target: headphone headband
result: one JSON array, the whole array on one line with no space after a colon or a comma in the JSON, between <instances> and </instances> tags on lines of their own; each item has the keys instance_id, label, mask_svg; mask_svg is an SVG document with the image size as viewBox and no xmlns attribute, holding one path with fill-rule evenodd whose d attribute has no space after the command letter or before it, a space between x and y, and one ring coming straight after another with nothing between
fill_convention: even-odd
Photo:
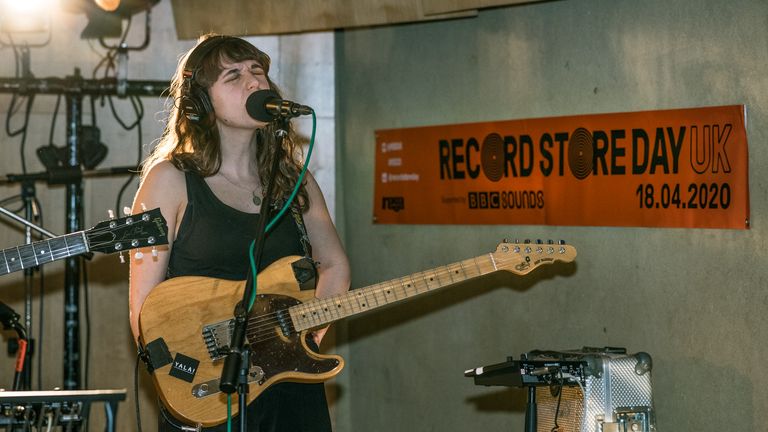
<instances>
[{"instance_id":1,"label":"headphone headband","mask_svg":"<svg viewBox=\"0 0 768 432\"><path fill-rule=\"evenodd\" d=\"M194 80L203 60L216 48L218 47L227 40L232 38L230 36L216 35L208 38L199 43L192 51L189 55L185 63L183 74L185 79L189 79Z\"/></svg>"},{"instance_id":2,"label":"headphone headband","mask_svg":"<svg viewBox=\"0 0 768 432\"><path fill-rule=\"evenodd\" d=\"M213 111L213 107L206 89L201 86L196 82L197 74L204 59L216 48L220 46L226 41L233 38L229 36L217 35L208 38L199 43L188 56L184 66L183 74L184 82L180 99L180 108L182 112L188 120L194 123L199 123Z\"/></svg>"}]
</instances>

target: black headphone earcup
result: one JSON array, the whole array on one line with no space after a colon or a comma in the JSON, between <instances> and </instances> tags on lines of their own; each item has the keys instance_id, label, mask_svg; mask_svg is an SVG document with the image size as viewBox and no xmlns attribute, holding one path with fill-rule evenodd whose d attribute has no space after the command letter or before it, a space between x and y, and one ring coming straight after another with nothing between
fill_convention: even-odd
<instances>
[{"instance_id":1,"label":"black headphone earcup","mask_svg":"<svg viewBox=\"0 0 768 432\"><path fill-rule=\"evenodd\" d=\"M181 96L180 107L187 119L194 123L198 123L204 120L213 110L213 108L206 90L198 85L196 84L191 84L186 92Z\"/></svg>"}]
</instances>

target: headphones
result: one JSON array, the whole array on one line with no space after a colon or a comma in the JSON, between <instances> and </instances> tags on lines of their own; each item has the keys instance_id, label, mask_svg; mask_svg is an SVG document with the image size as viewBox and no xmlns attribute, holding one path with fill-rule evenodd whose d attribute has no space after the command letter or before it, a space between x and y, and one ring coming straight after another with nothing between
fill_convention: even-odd
<instances>
[{"instance_id":1,"label":"headphones","mask_svg":"<svg viewBox=\"0 0 768 432\"><path fill-rule=\"evenodd\" d=\"M226 41L232 39L230 36L218 35L207 38L197 45L189 55L185 64L183 74L184 81L179 102L179 108L182 114L192 123L199 123L209 115L213 111L213 107L206 89L197 83L196 79L202 62L214 49L220 46Z\"/></svg>"}]
</instances>

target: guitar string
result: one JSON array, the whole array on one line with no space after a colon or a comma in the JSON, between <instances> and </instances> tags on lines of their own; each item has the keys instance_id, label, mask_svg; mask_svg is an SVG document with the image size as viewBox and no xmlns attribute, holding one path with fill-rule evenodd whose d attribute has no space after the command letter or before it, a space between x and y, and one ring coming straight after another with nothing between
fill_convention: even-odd
<instances>
[{"instance_id":1,"label":"guitar string","mask_svg":"<svg viewBox=\"0 0 768 432\"><path fill-rule=\"evenodd\" d=\"M373 296L377 305L386 304L392 303L387 301L387 295L384 291L398 288L397 282L391 281L372 286L368 288L370 291L363 295L367 298ZM340 301L342 297L347 297L349 293L338 296L313 301L319 304L316 309L322 309L321 314L334 316L332 311L339 309L326 307L322 305L337 305ZM285 309L271 313L254 317L249 320L247 329L252 331L264 322L269 322L280 313L285 311ZM307 313L302 313L302 318L307 318L307 315L315 305L308 303L302 303L292 306L302 309L306 309ZM366 306L362 305L355 306L350 299L344 299L350 303L350 307L355 310L366 308ZM417 295L419 292L418 285L413 280L409 284ZM402 284L399 287L406 291L410 288ZM429 290L428 284L425 283L426 288L425 293ZM313 315L318 315L316 311ZM397 298L395 301L402 300ZM371 304L367 300L366 303Z\"/></svg>"},{"instance_id":2,"label":"guitar string","mask_svg":"<svg viewBox=\"0 0 768 432\"><path fill-rule=\"evenodd\" d=\"M258 331L262 333L266 332L270 333L279 325L276 319L278 314L287 310L283 309L269 314L263 315L249 319L247 330L251 332L252 336L257 336ZM511 261L520 261L500 256L495 259L496 265L485 263L479 264L475 262L479 272L478 276L489 273L498 269L498 264L505 265ZM378 307L378 298L383 295L384 304L387 304L386 294L382 292L389 285L397 289L396 281L391 281L373 286L369 293L366 293L365 296L373 295ZM453 278L450 273L452 272L451 267L457 264L461 267L464 275L463 281L469 278L463 269L462 262L444 266L443 276L447 275L451 279L451 283L454 283ZM298 307L304 306L305 311L309 313L314 305L306 303L293 306ZM413 277L409 277L414 289L418 295L418 285ZM439 279L438 272L424 272L420 273L423 279L426 275L432 274ZM326 316L328 314L334 315L331 311L336 309L319 306L324 310ZM292 319L288 322L289 328L294 327L289 331L296 332L295 327ZM317 317L312 319L322 318L316 310L311 313ZM328 304L335 297L320 300ZM429 284L425 280L426 290L430 290ZM407 291L407 288L401 284L401 288ZM303 313L301 317L306 318L306 313ZM350 304L352 308L355 309L354 304ZM360 309L366 306L359 305ZM401 278L398 280L403 280L407 278ZM321 310L320 315L324 315ZM445 285L441 285L439 288Z\"/></svg>"},{"instance_id":3,"label":"guitar string","mask_svg":"<svg viewBox=\"0 0 768 432\"><path fill-rule=\"evenodd\" d=\"M55 240L60 241L67 237L80 238L83 233L89 240L90 249L98 248L115 242L113 241L94 241L92 237L96 237L115 230L111 228L94 228L88 231L82 231L63 235L52 238L1 250L7 264L14 261L8 259L7 255L11 254L13 259L18 256L21 265L21 269L28 267L39 265L41 260L44 260L43 264L63 258L80 254L87 252L86 244L82 243L70 245L65 242L65 247L56 250L48 249L50 250L41 249L41 246L52 246L50 242ZM23 256L21 255L22 249L31 249L33 255ZM0 274L6 274L15 270L7 268L4 270L0 269ZM137 238L135 239L147 243L149 237ZM35 249L40 249L40 253L38 254ZM51 261L47 261L50 257Z\"/></svg>"},{"instance_id":4,"label":"guitar string","mask_svg":"<svg viewBox=\"0 0 768 432\"><path fill-rule=\"evenodd\" d=\"M282 309L274 312L249 319L246 329L248 338L251 343L262 343L280 337L281 330L278 320L277 315L284 312L288 309ZM387 288L386 284L391 284L396 289L395 282L385 282L377 285L378 293L375 288L365 296L372 294L375 296L382 295L386 301L386 295L380 291ZM476 264L481 275L495 270L493 264L484 263L480 264ZM289 334L298 334L291 318L288 323ZM495 260L497 264L502 264L506 261L512 261L501 257ZM412 279L413 288L418 292L417 284ZM450 266L443 266L449 271L445 272L450 276ZM307 302L292 307L308 306ZM481 267L485 267L488 271L484 271ZM428 283L426 284L427 292L429 289ZM325 310L326 314L331 311ZM438 279L437 273L434 273ZM403 289L407 288L401 285ZM329 300L334 298L320 300ZM466 278L466 270L464 274Z\"/></svg>"},{"instance_id":5,"label":"guitar string","mask_svg":"<svg viewBox=\"0 0 768 432\"><path fill-rule=\"evenodd\" d=\"M271 332L274 327L279 325L277 319L277 315L286 311L286 309L282 309L269 314L262 315L250 318L246 329L250 332L262 332L265 330ZM370 292L363 295L366 297L373 295L378 307L381 303L377 300L382 299L385 305L392 302L387 302L387 295L383 292L384 290L398 287L395 281L386 282L370 287ZM310 319L324 319L319 315L330 315L333 319L333 310L338 310L334 308L323 307L321 303L318 308L311 313L316 316ZM410 288L416 292L410 295L419 294L418 284L411 278L401 278L398 280L411 279L408 288L402 282L399 287L406 291ZM479 275L486 274L494 269L493 265L485 263L481 265L476 263L479 271ZM308 303L303 303L293 306L298 307L304 306L308 313L302 313L302 318L307 318L307 314L311 311L313 306ZM445 266L443 278L447 274L451 279L451 283L455 283L450 273L452 274L451 265ZM328 305L334 299L339 300L335 297L324 299L319 299L318 302ZM355 310L365 308L364 304L360 305L356 308L353 303L349 305ZM422 274L434 274L433 277L440 278L439 273L427 272L422 272ZM426 292L430 290L429 284L424 281ZM461 281L469 279L464 269L463 273L464 277ZM497 263L502 263L506 260L502 259L497 260ZM293 326L293 319L288 323ZM323 309L318 314L318 309ZM485 271L480 267L486 267ZM446 285L441 284L440 288ZM338 304L334 300L333 304ZM365 302L370 304L370 300Z\"/></svg>"},{"instance_id":6,"label":"guitar string","mask_svg":"<svg viewBox=\"0 0 768 432\"><path fill-rule=\"evenodd\" d=\"M381 303L388 304L393 302L387 300L387 294L383 291L402 288L408 298L408 289L416 292L410 295L419 294L419 288L420 284L413 276L420 276L423 280L424 292L430 291L429 283L425 280L427 276L431 274L431 279L436 277L441 285L437 289L445 285L438 280L446 275L451 279L450 284L455 282L450 274L457 271L455 265L457 264L461 267L463 275L462 282L476 275L468 276L461 262L445 266L441 274L433 271L417 273L409 277L405 277L382 283L366 288L369 292L362 294L367 299L366 303L370 304L368 297L372 295L378 307ZM327 305L338 305L343 297L348 297L348 293L339 296L316 300L315 303L320 303L313 314L317 315L317 310L323 309L319 314L333 315L332 311L337 309L332 307L328 309ZM284 309L273 313L250 318L248 324L247 330L252 330L258 327L261 323L270 321ZM491 264L474 262L478 272L477 276L483 275L495 269ZM302 314L302 318L307 318L306 313L310 312L315 305L308 303L302 303L294 306L307 311ZM347 298L350 305L354 310L365 308L365 302L357 307ZM497 263L503 263L505 258L497 259ZM402 300L396 298L395 301Z\"/></svg>"}]
</instances>

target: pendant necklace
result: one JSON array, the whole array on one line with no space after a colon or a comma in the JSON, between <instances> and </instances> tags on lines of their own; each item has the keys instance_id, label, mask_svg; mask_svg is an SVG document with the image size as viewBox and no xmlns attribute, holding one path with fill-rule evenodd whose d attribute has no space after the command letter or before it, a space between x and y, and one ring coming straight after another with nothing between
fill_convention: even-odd
<instances>
[{"instance_id":1,"label":"pendant necklace","mask_svg":"<svg viewBox=\"0 0 768 432\"><path fill-rule=\"evenodd\" d=\"M262 201L261 197L257 194L256 193L255 189L253 192L252 190L252 201L255 206L260 206Z\"/></svg>"},{"instance_id":2,"label":"pendant necklace","mask_svg":"<svg viewBox=\"0 0 768 432\"><path fill-rule=\"evenodd\" d=\"M258 194L256 189L250 190L230 180L222 173L221 172L222 177L228 182L233 185L241 189L250 191L252 196L252 201L255 206L260 206L262 202L262 197Z\"/></svg>"}]
</instances>

